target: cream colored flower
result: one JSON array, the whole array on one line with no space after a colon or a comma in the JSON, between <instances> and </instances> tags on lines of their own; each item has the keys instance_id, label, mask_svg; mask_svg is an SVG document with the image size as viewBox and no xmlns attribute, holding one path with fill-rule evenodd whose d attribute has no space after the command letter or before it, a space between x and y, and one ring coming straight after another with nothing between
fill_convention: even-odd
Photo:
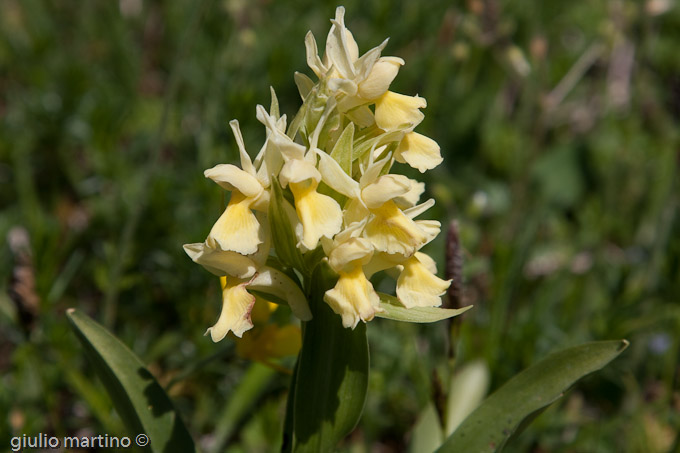
<instances>
[{"instance_id":1,"label":"cream colored flower","mask_svg":"<svg viewBox=\"0 0 680 453\"><path fill-rule=\"evenodd\" d=\"M323 173L325 182L335 190L351 198L345 208L345 224L352 224L366 217L370 218L363 231L363 236L370 241L376 251L392 254L400 254L408 257L428 241L429 235L419 225L403 212L397 204L411 204L416 201L423 189L421 184L402 175L389 175L377 176L388 162L389 158L370 164L358 183L350 178L333 159L326 155L320 154L320 169Z\"/></svg>"},{"instance_id":2,"label":"cream colored flower","mask_svg":"<svg viewBox=\"0 0 680 453\"><path fill-rule=\"evenodd\" d=\"M406 308L418 307L433 307L440 306L442 302L441 297L446 291L450 285L451 280L442 280L435 275L436 271L436 266L434 262L428 255L418 252L413 256L406 260L402 265L403 268L397 281L397 286L396 293L399 300Z\"/></svg>"},{"instance_id":3,"label":"cream colored flower","mask_svg":"<svg viewBox=\"0 0 680 453\"><path fill-rule=\"evenodd\" d=\"M250 313L255 303L255 297L247 292L246 287L249 281L240 279L221 277L222 291L222 310L218 320L215 325L207 329L205 335L210 335L214 342L221 341L231 330L238 338L242 337L243 333L254 326L250 318Z\"/></svg>"},{"instance_id":4,"label":"cream colored flower","mask_svg":"<svg viewBox=\"0 0 680 453\"><path fill-rule=\"evenodd\" d=\"M254 275L258 267L264 263L252 258L233 251L225 251L209 246L206 242L202 243L186 244L183 246L185 251L193 261L202 266L210 272L218 276L223 276L227 275L236 277L242 279L248 278Z\"/></svg>"},{"instance_id":5,"label":"cream colored flower","mask_svg":"<svg viewBox=\"0 0 680 453\"><path fill-rule=\"evenodd\" d=\"M231 251L246 255L255 254L258 250L258 246L265 241L264 229L253 212L254 209L266 212L269 199L269 193L266 189L264 182L258 176L256 169L245 149L239 127L238 122L232 121L231 126L239 148L242 168L229 164L220 164L204 172L205 176L211 179L223 188L231 192L231 198L225 210L210 231L207 242L224 251Z\"/></svg>"},{"instance_id":6,"label":"cream colored flower","mask_svg":"<svg viewBox=\"0 0 680 453\"><path fill-rule=\"evenodd\" d=\"M325 293L324 299L334 311L342 317L343 327L355 328L359 321L370 321L380 309L379 304L380 300L372 285L365 276L362 266L370 260L373 253L372 247L365 239L354 237L346 237L343 243L336 243L329 256L329 264L338 273L339 278L335 287Z\"/></svg>"},{"instance_id":7,"label":"cream colored flower","mask_svg":"<svg viewBox=\"0 0 680 453\"><path fill-rule=\"evenodd\" d=\"M357 44L352 34L346 27L344 21L345 7L338 7L327 38L325 52L323 60L319 58L317 45L313 35L310 31L305 38L308 65L314 71L318 78L326 80L330 91L337 94L340 110L346 112L377 98L385 93L396 76L400 68L404 63L403 59L396 57L381 57L380 54L387 44L387 40L370 50L360 57Z\"/></svg>"},{"instance_id":8,"label":"cream colored flower","mask_svg":"<svg viewBox=\"0 0 680 453\"><path fill-rule=\"evenodd\" d=\"M395 152L395 157L398 162L407 163L412 167L418 169L421 173L434 168L440 164L443 160L440 153L440 147L435 141L423 135L414 132L406 133Z\"/></svg>"},{"instance_id":9,"label":"cream colored flower","mask_svg":"<svg viewBox=\"0 0 680 453\"><path fill-rule=\"evenodd\" d=\"M417 126L423 120L424 115L419 109L427 107L426 99L418 96L408 96L388 91L375 101L375 120L378 127L386 131L401 130L406 129L411 130Z\"/></svg>"},{"instance_id":10,"label":"cream colored flower","mask_svg":"<svg viewBox=\"0 0 680 453\"><path fill-rule=\"evenodd\" d=\"M248 330L254 326L250 316L257 298L247 290L255 290L270 294L288 303L293 313L302 320L309 321L312 317L305 295L297 285L287 276L282 272L270 267L264 266L250 279L243 279L228 277L221 277L222 293L222 310L217 323L206 331L215 342L220 341L231 331L239 338Z\"/></svg>"},{"instance_id":11,"label":"cream colored flower","mask_svg":"<svg viewBox=\"0 0 680 453\"><path fill-rule=\"evenodd\" d=\"M366 78L358 84L358 93L361 98L368 100L376 99L386 93L395 77L398 73L399 69L404 63L403 59L396 57L381 57L374 65Z\"/></svg>"},{"instance_id":12,"label":"cream colored flower","mask_svg":"<svg viewBox=\"0 0 680 453\"><path fill-rule=\"evenodd\" d=\"M289 186L294 197L295 203L295 209L302 226L302 235L300 239L300 244L305 251L315 249L322 237L330 238L341 230L342 224L342 210L339 204L331 197L318 193L316 190L321 179L321 175L313 164L305 160L299 159L292 159L287 162L282 169L279 178L283 187Z\"/></svg>"}]
</instances>

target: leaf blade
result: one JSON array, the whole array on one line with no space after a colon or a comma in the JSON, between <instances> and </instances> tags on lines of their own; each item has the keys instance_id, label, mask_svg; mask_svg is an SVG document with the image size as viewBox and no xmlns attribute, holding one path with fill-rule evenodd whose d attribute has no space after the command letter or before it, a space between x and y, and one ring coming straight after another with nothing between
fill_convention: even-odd
<instances>
[{"instance_id":1,"label":"leaf blade","mask_svg":"<svg viewBox=\"0 0 680 453\"><path fill-rule=\"evenodd\" d=\"M174 451L175 447L188 453L196 450L190 435L166 393L136 355L106 329L83 313L74 309L68 309L67 316L75 333L82 345L88 358L93 365L97 374L107 390L120 417L133 435L146 434L149 439L148 448L154 452Z\"/></svg>"},{"instance_id":2,"label":"leaf blade","mask_svg":"<svg viewBox=\"0 0 680 453\"><path fill-rule=\"evenodd\" d=\"M628 345L627 340L617 340L588 343L556 352L516 375L490 396L473 412L462 423L437 451L442 452L464 451L473 453L482 452L491 452L502 446L525 418L547 406L561 397L569 387L584 376L600 369L620 354Z\"/></svg>"},{"instance_id":3,"label":"leaf blade","mask_svg":"<svg viewBox=\"0 0 680 453\"><path fill-rule=\"evenodd\" d=\"M447 309L436 307L419 307L407 308L402 306L396 297L382 293L378 293L380 297L380 306L383 310L383 312L376 313L376 317L404 322L423 323L430 323L439 321L463 314L474 306L472 305L458 309Z\"/></svg>"}]
</instances>

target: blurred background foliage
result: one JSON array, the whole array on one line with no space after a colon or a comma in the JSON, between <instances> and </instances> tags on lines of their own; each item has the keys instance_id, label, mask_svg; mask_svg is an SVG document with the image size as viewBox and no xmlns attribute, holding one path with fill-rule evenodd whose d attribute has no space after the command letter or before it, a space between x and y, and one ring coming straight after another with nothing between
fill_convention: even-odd
<instances>
[{"instance_id":1,"label":"blurred background foliage","mask_svg":"<svg viewBox=\"0 0 680 453\"><path fill-rule=\"evenodd\" d=\"M0 445L21 434L123 434L122 425L68 327L64 311L77 306L110 327L167 386L199 446L208 449L227 444L230 451L266 451L277 444L289 377L238 357L232 339L215 344L201 334L216 320L220 308L218 280L190 262L180 245L202 240L219 214L223 192L202 176L205 168L235 160L237 152L226 122L239 118L249 150L259 149L265 130L255 119L255 104L269 105L269 84L277 90L284 114L292 115L300 104L292 73L306 69L303 38L309 28L323 44L336 3L312 1L157 1L125 0L100 2L3 0L0 21L0 260ZM445 226L457 219L464 257L461 303L475 305L457 329L455 366L481 358L490 368L492 389L551 351L591 340L628 338L632 346L611 365L583 382L542 415L508 447L508 451L555 452L678 451L680 423L679 357L680 351L680 227L678 186L680 93L680 10L672 0L563 2L477 0L413 2L347 0L347 22L363 52L391 36L385 53L406 59L393 90L427 97L426 119L418 129L441 144L445 164L423 176L401 167L410 176L424 179L437 204L429 213ZM446 344L446 323L419 326L374 319L368 327L372 358L369 396L362 423L344 445L350 451L405 451L420 413L451 374ZM428 248L443 268L446 233Z\"/></svg>"}]
</instances>

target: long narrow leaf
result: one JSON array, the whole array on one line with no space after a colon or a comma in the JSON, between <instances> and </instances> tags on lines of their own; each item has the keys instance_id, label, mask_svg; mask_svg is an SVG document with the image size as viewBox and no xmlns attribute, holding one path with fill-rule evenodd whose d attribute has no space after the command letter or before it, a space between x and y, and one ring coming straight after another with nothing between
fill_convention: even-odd
<instances>
[{"instance_id":1,"label":"long narrow leaf","mask_svg":"<svg viewBox=\"0 0 680 453\"><path fill-rule=\"evenodd\" d=\"M68 309L67 315L73 329L84 348L85 353L108 392L118 413L133 437L142 434L148 435L149 443L147 448L154 452L194 452L195 448L191 437L166 393L136 355L102 326L83 313L74 309Z\"/></svg>"},{"instance_id":2,"label":"long narrow leaf","mask_svg":"<svg viewBox=\"0 0 680 453\"><path fill-rule=\"evenodd\" d=\"M501 448L523 420L560 398L568 388L584 376L602 368L621 353L629 345L626 340L587 343L560 351L549 356L515 376L489 397L470 415L463 422L445 442L438 452L464 452L468 453L493 452Z\"/></svg>"},{"instance_id":3,"label":"long narrow leaf","mask_svg":"<svg viewBox=\"0 0 680 453\"><path fill-rule=\"evenodd\" d=\"M375 314L377 317L399 321L417 323L430 323L439 321L463 314L472 307L472 305L457 309L447 309L436 307L419 307L407 308L402 305L396 297L382 293L378 293L380 297L380 306L383 311Z\"/></svg>"}]
</instances>

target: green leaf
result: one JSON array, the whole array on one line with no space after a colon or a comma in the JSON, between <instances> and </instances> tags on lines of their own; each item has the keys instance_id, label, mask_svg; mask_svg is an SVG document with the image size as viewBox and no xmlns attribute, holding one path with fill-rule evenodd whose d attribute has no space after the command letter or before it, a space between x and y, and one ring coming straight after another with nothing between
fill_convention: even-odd
<instances>
[{"instance_id":1,"label":"green leaf","mask_svg":"<svg viewBox=\"0 0 680 453\"><path fill-rule=\"evenodd\" d=\"M354 123L350 122L345 128L336 143L330 155L348 175L352 176L352 157L353 151L354 129Z\"/></svg>"},{"instance_id":2,"label":"green leaf","mask_svg":"<svg viewBox=\"0 0 680 453\"><path fill-rule=\"evenodd\" d=\"M327 264L323 263L317 267L312 280L310 307L314 317L312 321L303 323L303 343L296 370L294 387L293 430L293 452L306 452L333 451L336 446L358 424L365 402L368 382L369 357L365 323L359 323L355 329L344 328L341 319L323 300L323 295L328 288L334 285L335 281Z\"/></svg>"},{"instance_id":3,"label":"green leaf","mask_svg":"<svg viewBox=\"0 0 680 453\"><path fill-rule=\"evenodd\" d=\"M600 369L620 354L629 345L626 340L589 343L560 351L549 356L515 376L489 397L471 414L463 422L441 447L438 452L492 452L500 449L524 419L541 410L561 397L567 389L584 376Z\"/></svg>"},{"instance_id":4,"label":"green leaf","mask_svg":"<svg viewBox=\"0 0 680 453\"><path fill-rule=\"evenodd\" d=\"M458 309L446 309L435 307L416 307L408 309L401 304L396 297L382 293L378 293L381 299L380 306L384 311L375 314L377 317L399 321L417 323L430 323L450 318L461 314L472 308L472 305Z\"/></svg>"},{"instance_id":5,"label":"green leaf","mask_svg":"<svg viewBox=\"0 0 680 453\"><path fill-rule=\"evenodd\" d=\"M291 220L295 213L294 208L285 200L283 190L280 185L277 178L272 178L272 192L268 210L268 214L271 227L272 241L276 248L276 252L281 261L287 266L296 268L303 272L306 268L302 255L296 246L297 240Z\"/></svg>"},{"instance_id":6,"label":"green leaf","mask_svg":"<svg viewBox=\"0 0 680 453\"><path fill-rule=\"evenodd\" d=\"M169 452L173 451L194 452L195 448L191 437L166 393L136 355L102 326L83 313L74 309L68 309L67 315L73 329L84 348L85 353L108 392L119 415L132 435L143 434L148 435L149 443L147 448L154 452Z\"/></svg>"}]
</instances>

